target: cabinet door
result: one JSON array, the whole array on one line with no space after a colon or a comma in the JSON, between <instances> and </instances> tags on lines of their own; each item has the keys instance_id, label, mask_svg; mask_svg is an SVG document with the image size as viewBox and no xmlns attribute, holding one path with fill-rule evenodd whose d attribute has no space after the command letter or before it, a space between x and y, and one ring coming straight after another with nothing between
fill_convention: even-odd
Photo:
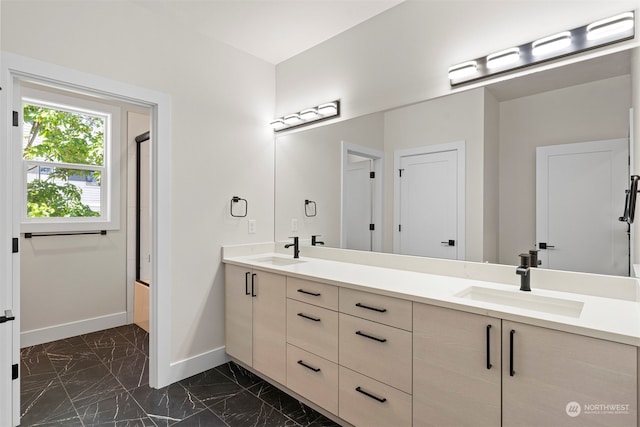
<instances>
[{"instance_id":1,"label":"cabinet door","mask_svg":"<svg viewBox=\"0 0 640 427\"><path fill-rule=\"evenodd\" d=\"M254 286L253 309L253 368L282 384L286 384L286 280L285 276L260 271L253 273Z\"/></svg>"},{"instance_id":2,"label":"cabinet door","mask_svg":"<svg viewBox=\"0 0 640 427\"><path fill-rule=\"evenodd\" d=\"M413 342L413 409L413 426L501 426L501 323L499 319L423 304L414 303Z\"/></svg>"},{"instance_id":3,"label":"cabinet door","mask_svg":"<svg viewBox=\"0 0 640 427\"><path fill-rule=\"evenodd\" d=\"M557 425L570 426L630 426L637 424L637 347L503 320L503 426Z\"/></svg>"},{"instance_id":4,"label":"cabinet door","mask_svg":"<svg viewBox=\"0 0 640 427\"><path fill-rule=\"evenodd\" d=\"M251 272L249 269L227 264L225 266L225 338L226 352L247 365L252 366L252 313L251 280Z\"/></svg>"}]
</instances>

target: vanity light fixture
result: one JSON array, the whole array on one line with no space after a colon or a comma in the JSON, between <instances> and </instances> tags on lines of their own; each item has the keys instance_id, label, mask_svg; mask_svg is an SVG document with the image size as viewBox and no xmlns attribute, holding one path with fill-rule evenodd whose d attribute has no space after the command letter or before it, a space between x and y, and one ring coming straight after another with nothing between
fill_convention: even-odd
<instances>
[{"instance_id":1,"label":"vanity light fixture","mask_svg":"<svg viewBox=\"0 0 640 427\"><path fill-rule=\"evenodd\" d=\"M586 25L541 38L533 42L504 50L450 67L448 71L448 76L452 87L527 67L612 44L635 38L635 11L630 11Z\"/></svg>"},{"instance_id":2,"label":"vanity light fixture","mask_svg":"<svg viewBox=\"0 0 640 427\"><path fill-rule=\"evenodd\" d=\"M487 56L487 67L491 69L492 68L501 68L506 66L512 64L520 59L520 49L516 47L491 54Z\"/></svg>"},{"instance_id":3,"label":"vanity light fixture","mask_svg":"<svg viewBox=\"0 0 640 427\"><path fill-rule=\"evenodd\" d=\"M568 48L571 44L571 32L567 31L540 39L532 43L532 52L533 56L541 56L546 55Z\"/></svg>"},{"instance_id":4,"label":"vanity light fixture","mask_svg":"<svg viewBox=\"0 0 640 427\"><path fill-rule=\"evenodd\" d=\"M302 110L299 112L290 114L277 118L270 122L271 127L277 132L283 130L310 124L340 116L340 101L338 100L320 105L315 107Z\"/></svg>"}]
</instances>

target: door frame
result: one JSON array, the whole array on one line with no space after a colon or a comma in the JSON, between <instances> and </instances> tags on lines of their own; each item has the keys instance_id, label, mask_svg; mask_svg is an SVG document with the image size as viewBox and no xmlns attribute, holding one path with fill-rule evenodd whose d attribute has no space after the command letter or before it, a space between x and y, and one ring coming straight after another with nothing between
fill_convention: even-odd
<instances>
[{"instance_id":1,"label":"door frame","mask_svg":"<svg viewBox=\"0 0 640 427\"><path fill-rule=\"evenodd\" d=\"M171 237L171 96L162 93L95 75L6 52L1 52L0 80L2 84L1 110L7 112L15 109L15 97L20 95L14 90L15 81L31 81L96 94L100 96L150 108L152 125L150 131L155 137L156 148L152 155L153 179L153 202L152 206L153 226L153 269L152 274L154 286L151 291L150 377L150 387L160 388L170 383L171 374L171 260L172 256ZM17 318L12 324L12 364L20 362L20 252L14 254L8 250L8 240L20 236L20 219L12 207L14 188L21 188L21 176L14 171L21 167L11 160L16 155L12 136L13 130L8 113L0 122L0 138L5 142L0 145L0 167L3 171L1 186L4 196L0 205L0 239L7 244L0 245L0 264L2 272L0 276L0 294L4 305L0 310L11 309ZM0 413L7 414L4 409L12 405L12 420L0 420L0 424L18 424L20 419L19 380L12 383L12 393L7 397L7 384L0 382L0 401L4 402Z\"/></svg>"},{"instance_id":2,"label":"door frame","mask_svg":"<svg viewBox=\"0 0 640 427\"><path fill-rule=\"evenodd\" d=\"M341 189L340 226L340 248L346 248L346 235L345 230L347 221L345 210L346 201L345 184L345 175L348 164L348 158L349 154L365 157L373 160L373 172L375 172L374 190L373 217L376 226L372 238L372 251L379 252L383 251L384 223L383 201L384 195L384 151L355 144L342 140L341 143Z\"/></svg>"},{"instance_id":3,"label":"door frame","mask_svg":"<svg viewBox=\"0 0 640 427\"><path fill-rule=\"evenodd\" d=\"M400 201L400 179L399 172L402 158L405 157L451 151L457 151L457 210L458 212L456 228L458 249L457 254L457 260L465 260L466 254L466 236L465 232L466 228L466 204L465 206L466 195L465 191L466 185L466 157L465 140L424 146L414 148L404 149L394 151L394 158L393 181L394 189L393 212L393 253L400 254L400 245L401 233L399 230L401 214Z\"/></svg>"}]
</instances>

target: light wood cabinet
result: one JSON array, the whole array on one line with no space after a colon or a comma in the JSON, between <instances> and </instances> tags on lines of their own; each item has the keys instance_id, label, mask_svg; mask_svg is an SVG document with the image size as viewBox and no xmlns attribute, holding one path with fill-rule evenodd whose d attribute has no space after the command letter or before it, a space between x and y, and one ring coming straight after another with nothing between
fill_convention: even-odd
<instances>
[{"instance_id":1,"label":"light wood cabinet","mask_svg":"<svg viewBox=\"0 0 640 427\"><path fill-rule=\"evenodd\" d=\"M500 426L501 420L501 323L500 319L433 306L414 303L413 362L414 377L413 386L413 426Z\"/></svg>"},{"instance_id":2,"label":"light wood cabinet","mask_svg":"<svg viewBox=\"0 0 640 427\"><path fill-rule=\"evenodd\" d=\"M412 387L412 359L411 355L412 341L410 332L356 317L340 313L339 322L339 364L389 385L410 394Z\"/></svg>"},{"instance_id":3,"label":"light wood cabinet","mask_svg":"<svg viewBox=\"0 0 640 427\"><path fill-rule=\"evenodd\" d=\"M225 341L227 353L282 384L286 383L286 276L260 271L256 271L227 264L225 268Z\"/></svg>"},{"instance_id":4,"label":"light wood cabinet","mask_svg":"<svg viewBox=\"0 0 640 427\"><path fill-rule=\"evenodd\" d=\"M293 300L288 299L287 304L287 342L336 363L338 362L338 313L324 308Z\"/></svg>"},{"instance_id":5,"label":"light wood cabinet","mask_svg":"<svg viewBox=\"0 0 640 427\"><path fill-rule=\"evenodd\" d=\"M411 395L403 392L373 379L344 367L339 366L339 416L343 419L357 427L400 427L411 426L411 416L412 408Z\"/></svg>"},{"instance_id":6,"label":"light wood cabinet","mask_svg":"<svg viewBox=\"0 0 640 427\"><path fill-rule=\"evenodd\" d=\"M292 390L334 414L338 415L338 364L334 363L312 353L308 352L288 343L287 348L287 386Z\"/></svg>"},{"instance_id":7,"label":"light wood cabinet","mask_svg":"<svg viewBox=\"0 0 640 427\"><path fill-rule=\"evenodd\" d=\"M503 321L502 334L503 349L502 396L503 426L559 425L568 426L632 426L637 424L637 347L509 321Z\"/></svg>"},{"instance_id":8,"label":"light wood cabinet","mask_svg":"<svg viewBox=\"0 0 640 427\"><path fill-rule=\"evenodd\" d=\"M339 295L339 304L340 312L409 331L412 331L412 302L410 301L372 293L345 288L340 288Z\"/></svg>"},{"instance_id":9,"label":"light wood cabinet","mask_svg":"<svg viewBox=\"0 0 640 427\"><path fill-rule=\"evenodd\" d=\"M251 295L249 282L251 273L248 269L227 264L225 266L225 340L226 352L233 357L246 364L252 367L253 355L253 316L252 312L253 302Z\"/></svg>"}]
</instances>

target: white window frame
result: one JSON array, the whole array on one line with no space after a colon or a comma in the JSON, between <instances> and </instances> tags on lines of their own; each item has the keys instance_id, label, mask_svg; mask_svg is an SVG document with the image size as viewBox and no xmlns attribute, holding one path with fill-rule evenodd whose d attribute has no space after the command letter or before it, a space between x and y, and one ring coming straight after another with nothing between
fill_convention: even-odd
<instances>
[{"instance_id":1,"label":"white window frame","mask_svg":"<svg viewBox=\"0 0 640 427\"><path fill-rule=\"evenodd\" d=\"M120 228L120 177L121 111L119 107L74 96L70 93L64 94L22 86L21 91L22 106L26 103L61 110L101 116L105 118L104 141L104 164L100 166L62 163L63 162L45 162L23 159L21 154L23 168L23 186L20 203L21 209L21 232L36 233L74 232L108 230L116 230ZM74 169L101 171L100 210L100 217L27 217L27 166L35 164ZM23 141L20 139L17 151L21 153ZM24 120L19 120L21 127ZM24 112L21 108L20 118Z\"/></svg>"}]
</instances>

